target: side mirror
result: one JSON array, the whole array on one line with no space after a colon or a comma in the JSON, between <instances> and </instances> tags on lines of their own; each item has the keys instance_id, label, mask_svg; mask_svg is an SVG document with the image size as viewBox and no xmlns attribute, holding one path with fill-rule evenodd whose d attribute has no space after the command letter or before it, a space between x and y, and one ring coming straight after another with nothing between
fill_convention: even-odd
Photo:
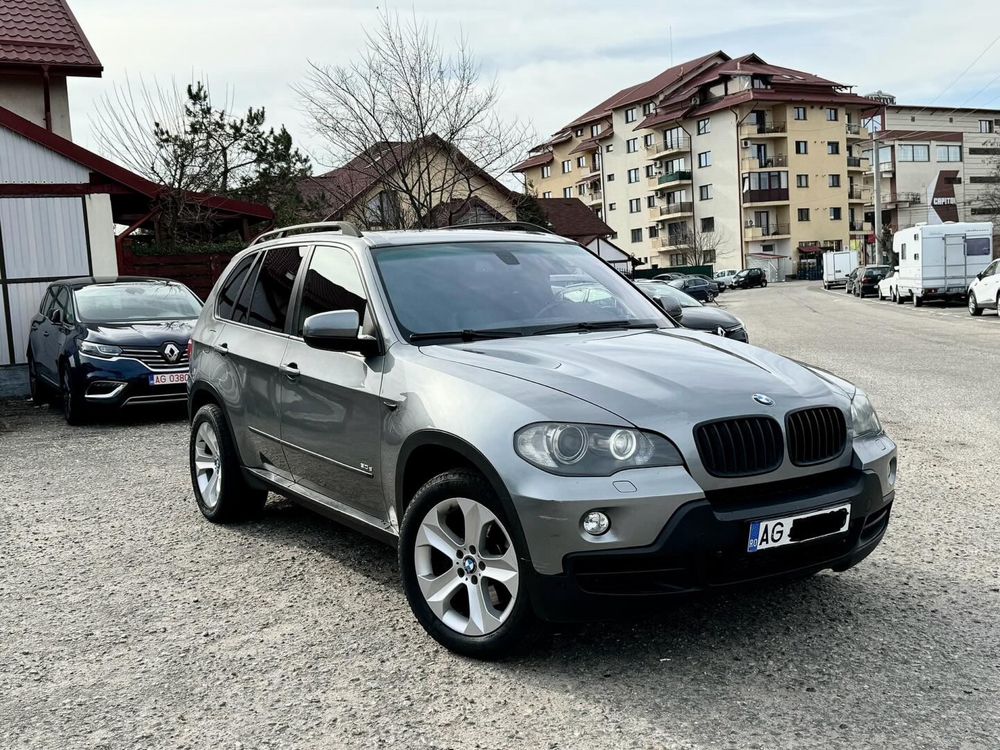
<instances>
[{"instance_id":1,"label":"side mirror","mask_svg":"<svg viewBox=\"0 0 1000 750\"><path fill-rule=\"evenodd\" d=\"M983 277L982 272L980 272L976 274L976 276L977 280L981 280Z\"/></svg>"},{"instance_id":2,"label":"side mirror","mask_svg":"<svg viewBox=\"0 0 1000 750\"><path fill-rule=\"evenodd\" d=\"M680 304L673 300L658 298L658 302L666 314L672 319L679 322L683 316L683 312Z\"/></svg>"},{"instance_id":3,"label":"side mirror","mask_svg":"<svg viewBox=\"0 0 1000 750\"><path fill-rule=\"evenodd\" d=\"M308 317L303 324L303 338L306 344L313 348L331 351L358 352L366 356L378 353L379 349L377 338L359 333L360 319L356 310L339 310L321 313Z\"/></svg>"},{"instance_id":4,"label":"side mirror","mask_svg":"<svg viewBox=\"0 0 1000 750\"><path fill-rule=\"evenodd\" d=\"M56 308L51 311L49 318L51 322L55 325L62 325L64 321L63 320L63 313L61 309Z\"/></svg>"}]
</instances>

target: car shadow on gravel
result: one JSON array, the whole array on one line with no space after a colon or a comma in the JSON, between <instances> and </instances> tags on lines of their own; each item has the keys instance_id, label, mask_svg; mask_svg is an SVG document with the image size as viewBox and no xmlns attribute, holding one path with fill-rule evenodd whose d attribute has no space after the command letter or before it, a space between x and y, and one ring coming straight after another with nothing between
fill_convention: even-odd
<instances>
[{"instance_id":1,"label":"car shadow on gravel","mask_svg":"<svg viewBox=\"0 0 1000 750\"><path fill-rule=\"evenodd\" d=\"M104 429L183 422L187 419L186 403L174 403L94 412L85 424L78 427L82 429L91 428ZM20 429L28 429L36 423L65 424L62 414L61 405L57 402L38 406L28 399L13 399L0 402L0 431L13 432ZM78 429L67 425L67 429Z\"/></svg>"}]
</instances>

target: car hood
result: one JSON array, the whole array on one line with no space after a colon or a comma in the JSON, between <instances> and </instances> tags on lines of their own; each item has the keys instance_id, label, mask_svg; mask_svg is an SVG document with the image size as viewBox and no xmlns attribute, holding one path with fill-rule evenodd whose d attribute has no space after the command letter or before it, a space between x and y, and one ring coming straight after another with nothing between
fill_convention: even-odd
<instances>
[{"instance_id":1,"label":"car hood","mask_svg":"<svg viewBox=\"0 0 1000 750\"><path fill-rule=\"evenodd\" d=\"M718 327L729 328L740 325L740 321L733 315L724 310L707 307L688 307L683 309L683 314L679 322L683 327L691 329L715 331Z\"/></svg>"},{"instance_id":2,"label":"car hood","mask_svg":"<svg viewBox=\"0 0 1000 750\"><path fill-rule=\"evenodd\" d=\"M640 427L665 430L680 421L691 424L718 417L755 414L780 415L792 409L824 403L839 406L849 413L850 395L798 363L762 349L709 334L679 329L647 331L625 331L541 336L423 347L422 352L431 357L502 373L582 398ZM774 406L760 405L752 397L759 392L774 400Z\"/></svg>"},{"instance_id":3,"label":"car hood","mask_svg":"<svg viewBox=\"0 0 1000 750\"><path fill-rule=\"evenodd\" d=\"M86 339L91 341L122 346L140 346L157 347L168 341L172 341L183 347L189 339L196 320L189 320L115 323L106 323L88 322L84 324L86 328Z\"/></svg>"}]
</instances>

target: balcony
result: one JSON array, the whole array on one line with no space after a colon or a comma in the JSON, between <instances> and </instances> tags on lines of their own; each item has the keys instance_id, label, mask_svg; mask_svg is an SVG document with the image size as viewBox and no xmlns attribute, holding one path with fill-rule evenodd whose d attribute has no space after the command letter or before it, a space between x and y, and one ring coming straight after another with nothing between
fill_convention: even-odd
<instances>
[{"instance_id":1,"label":"balcony","mask_svg":"<svg viewBox=\"0 0 1000 750\"><path fill-rule=\"evenodd\" d=\"M891 204L899 205L904 204L917 204L921 203L921 194L914 192L897 192L882 197L882 202L883 206L887 206Z\"/></svg>"},{"instance_id":2,"label":"balcony","mask_svg":"<svg viewBox=\"0 0 1000 750\"><path fill-rule=\"evenodd\" d=\"M848 156L846 160L848 169L862 169L863 167L862 163L864 158L860 157Z\"/></svg>"},{"instance_id":3,"label":"balcony","mask_svg":"<svg viewBox=\"0 0 1000 750\"><path fill-rule=\"evenodd\" d=\"M770 137L774 136L781 137L787 133L787 128L786 123L778 123L770 122L762 125L754 124L748 124L740 126L740 134L741 138L751 138L756 139L762 137Z\"/></svg>"},{"instance_id":4,"label":"balcony","mask_svg":"<svg viewBox=\"0 0 1000 750\"><path fill-rule=\"evenodd\" d=\"M654 220L666 220L672 217L693 214L693 202L687 201L677 201L670 203L660 205L650 210L650 218Z\"/></svg>"},{"instance_id":5,"label":"balcony","mask_svg":"<svg viewBox=\"0 0 1000 750\"><path fill-rule=\"evenodd\" d=\"M767 157L763 159L756 157L747 158L743 159L743 170L748 171L778 168L783 169L787 168L788 164L788 159L787 155L781 154Z\"/></svg>"},{"instance_id":6,"label":"balcony","mask_svg":"<svg viewBox=\"0 0 1000 750\"><path fill-rule=\"evenodd\" d=\"M770 224L766 226L757 226L749 227L745 230L744 237L745 241L755 241L767 239L775 239L790 236L790 225L786 223L782 224Z\"/></svg>"},{"instance_id":7,"label":"balcony","mask_svg":"<svg viewBox=\"0 0 1000 750\"><path fill-rule=\"evenodd\" d=\"M865 222L859 221L849 221L849 230L851 233L862 234L867 234L871 232L871 225Z\"/></svg>"},{"instance_id":8,"label":"balcony","mask_svg":"<svg viewBox=\"0 0 1000 750\"><path fill-rule=\"evenodd\" d=\"M846 125L846 134L848 139L863 139L868 137L868 132L859 124L847 122Z\"/></svg>"},{"instance_id":9,"label":"balcony","mask_svg":"<svg viewBox=\"0 0 1000 750\"><path fill-rule=\"evenodd\" d=\"M656 181L658 186L667 185L672 183L689 182L692 178L692 171L681 170L683 171L676 171L664 174L658 177Z\"/></svg>"},{"instance_id":10,"label":"balcony","mask_svg":"<svg viewBox=\"0 0 1000 750\"><path fill-rule=\"evenodd\" d=\"M645 146L646 155L650 160L660 159L674 153L689 151L691 144L690 137L682 134L665 140L656 141L649 145Z\"/></svg>"},{"instance_id":11,"label":"balcony","mask_svg":"<svg viewBox=\"0 0 1000 750\"><path fill-rule=\"evenodd\" d=\"M592 190L583 198L583 202L588 205L592 205L601 203L602 199L602 191L598 189L599 190Z\"/></svg>"},{"instance_id":12,"label":"balcony","mask_svg":"<svg viewBox=\"0 0 1000 750\"><path fill-rule=\"evenodd\" d=\"M756 203L785 202L789 201L789 193L788 188L773 188L767 189L747 190L743 192L743 201L744 205Z\"/></svg>"},{"instance_id":13,"label":"balcony","mask_svg":"<svg viewBox=\"0 0 1000 750\"><path fill-rule=\"evenodd\" d=\"M679 249L688 247L687 234L662 234L658 237L657 244L659 247L667 249Z\"/></svg>"},{"instance_id":14,"label":"balcony","mask_svg":"<svg viewBox=\"0 0 1000 750\"><path fill-rule=\"evenodd\" d=\"M863 189L859 186L850 186L848 189L848 201L857 201L859 202L864 200L863 195Z\"/></svg>"}]
</instances>

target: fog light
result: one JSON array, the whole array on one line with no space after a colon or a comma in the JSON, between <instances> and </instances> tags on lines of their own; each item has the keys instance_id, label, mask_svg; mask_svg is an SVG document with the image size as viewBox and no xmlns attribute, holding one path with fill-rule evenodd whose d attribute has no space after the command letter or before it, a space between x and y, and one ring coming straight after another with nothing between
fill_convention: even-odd
<instances>
[{"instance_id":1,"label":"fog light","mask_svg":"<svg viewBox=\"0 0 1000 750\"><path fill-rule=\"evenodd\" d=\"M582 524L584 531L593 536L599 536L604 534L610 529L610 520L605 513L598 511L589 511L582 518Z\"/></svg>"}]
</instances>

